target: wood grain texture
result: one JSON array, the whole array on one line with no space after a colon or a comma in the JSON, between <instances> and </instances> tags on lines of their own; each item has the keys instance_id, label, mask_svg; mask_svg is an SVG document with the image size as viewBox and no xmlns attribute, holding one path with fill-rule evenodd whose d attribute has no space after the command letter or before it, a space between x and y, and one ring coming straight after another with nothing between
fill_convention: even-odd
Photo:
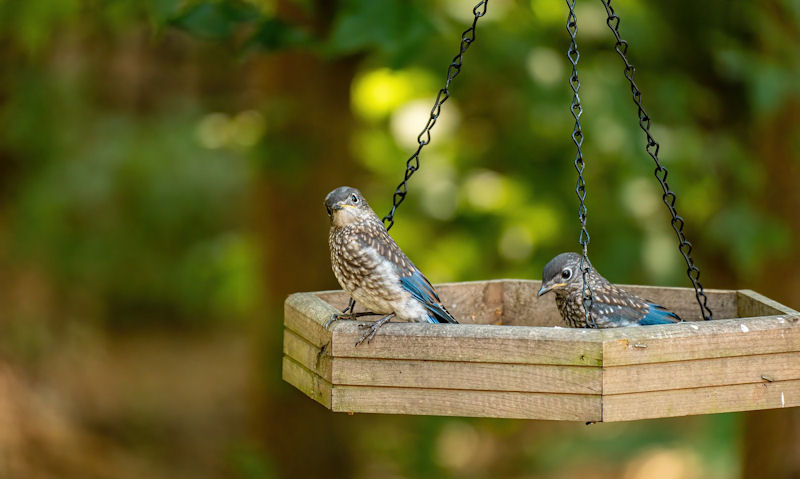
<instances>
[{"instance_id":1,"label":"wood grain texture","mask_svg":"<svg viewBox=\"0 0 800 479\"><path fill-rule=\"evenodd\" d=\"M744 356L686 361L607 367L603 371L603 384L602 391L604 395L713 386L755 383L762 383L772 381L800 380L800 352Z\"/></svg>"},{"instance_id":2,"label":"wood grain texture","mask_svg":"<svg viewBox=\"0 0 800 479\"><path fill-rule=\"evenodd\" d=\"M356 348L355 343L363 332L354 321L342 321L332 326L333 336L330 353L335 357L353 357L387 359L406 359L475 362L496 362L530 364L555 364L589 366L601 365L601 330L572 330L564 328L548 328L512 326L502 327L487 325L440 325L413 323L389 323L382 327L371 343L363 343Z\"/></svg>"},{"instance_id":3,"label":"wood grain texture","mask_svg":"<svg viewBox=\"0 0 800 479\"><path fill-rule=\"evenodd\" d=\"M751 290L736 290L738 310L738 317L742 318L766 316L786 314L798 314L798 312L792 309Z\"/></svg>"},{"instance_id":4,"label":"wood grain texture","mask_svg":"<svg viewBox=\"0 0 800 479\"><path fill-rule=\"evenodd\" d=\"M436 285L436 289L443 302L459 323L466 324L493 324L498 325L503 323L503 294L504 282L500 280L482 281L458 283L448 283Z\"/></svg>"},{"instance_id":5,"label":"wood grain texture","mask_svg":"<svg viewBox=\"0 0 800 479\"><path fill-rule=\"evenodd\" d=\"M289 357L284 356L282 363L282 376L283 380L289 383L309 397L313 399L329 409L331 409L331 396L332 388L331 384L326 381Z\"/></svg>"},{"instance_id":6,"label":"wood grain texture","mask_svg":"<svg viewBox=\"0 0 800 479\"><path fill-rule=\"evenodd\" d=\"M534 326L549 327L555 326L562 327L566 326L558 311L553 294L538 297L537 293L542 281L520 280L504 280L505 285L503 293L504 305L503 324L508 325Z\"/></svg>"},{"instance_id":7,"label":"wood grain texture","mask_svg":"<svg viewBox=\"0 0 800 479\"><path fill-rule=\"evenodd\" d=\"M565 326L557 310L552 294L541 297L535 296L542 282L533 280L504 280L504 301L503 324L538 326ZM688 321L702 320L693 289L687 288L629 285L619 285L626 291L669 308ZM716 319L737 318L737 296L735 291L710 289L705 291Z\"/></svg>"},{"instance_id":8,"label":"wood grain texture","mask_svg":"<svg viewBox=\"0 0 800 479\"><path fill-rule=\"evenodd\" d=\"M620 285L624 290L650 301L664 306L673 311L686 321L699 321L703 320L694 290L690 288L631 285ZM727 290L707 289L703 291L708 299L708 303L714 315L714 319L729 319L738 317L737 312L737 296L735 291Z\"/></svg>"},{"instance_id":9,"label":"wood grain texture","mask_svg":"<svg viewBox=\"0 0 800 479\"><path fill-rule=\"evenodd\" d=\"M486 417L583 421L599 421L601 417L600 395L580 395L484 391L467 391L436 389L404 388L383 388L352 386L336 386L333 390L332 407L333 411L350 412L425 415Z\"/></svg>"},{"instance_id":10,"label":"wood grain texture","mask_svg":"<svg viewBox=\"0 0 800 479\"><path fill-rule=\"evenodd\" d=\"M531 326L564 326L552 295L536 296L542 281L534 280L502 279L496 280L437 284L435 288L446 306L461 324L493 324ZM619 285L626 291L665 306L677 313L687 321L702 320L693 289L687 288L631 285ZM737 291L709 289L705 291L714 314L715 319L728 319L737 317ZM338 310L342 310L347 304L349 298L343 291L332 290L313 293Z\"/></svg>"},{"instance_id":11,"label":"wood grain texture","mask_svg":"<svg viewBox=\"0 0 800 479\"><path fill-rule=\"evenodd\" d=\"M800 380L767 383L718 386L690 389L684 389L603 396L603 421L607 422L716 413L774 408L791 407L800 405Z\"/></svg>"},{"instance_id":12,"label":"wood grain texture","mask_svg":"<svg viewBox=\"0 0 800 479\"><path fill-rule=\"evenodd\" d=\"M332 382L335 386L346 385L398 387L412 388L478 390L485 391L551 392L581 394L600 394L602 384L602 372L600 367L490 363L430 361L387 360L360 358L333 358Z\"/></svg>"},{"instance_id":13,"label":"wood grain texture","mask_svg":"<svg viewBox=\"0 0 800 479\"><path fill-rule=\"evenodd\" d=\"M290 330L284 330L284 354L333 385L348 385L478 390L599 394L601 390L601 380L602 372L600 367L463 362L390 360L363 358L333 358Z\"/></svg>"},{"instance_id":14,"label":"wood grain texture","mask_svg":"<svg viewBox=\"0 0 800 479\"><path fill-rule=\"evenodd\" d=\"M285 329L283 353L307 369L334 385L348 385L478 390L599 394L601 390L601 380L602 372L600 367L490 363L438 361L391 360L364 358L334 358L291 331Z\"/></svg>"},{"instance_id":15,"label":"wood grain texture","mask_svg":"<svg viewBox=\"0 0 800 479\"><path fill-rule=\"evenodd\" d=\"M488 281L480 281L453 283L447 283L435 285L437 293L447 308L461 324L501 324L503 312L503 290L505 280L490 280ZM322 291L314 294L340 311L347 306L349 298L347 294L341 291ZM363 307L357 306L356 311L364 311Z\"/></svg>"},{"instance_id":16,"label":"wood grain texture","mask_svg":"<svg viewBox=\"0 0 800 479\"><path fill-rule=\"evenodd\" d=\"M338 310L312 293L296 293L289 296L284 304L284 326L296 333L315 346L321 347L330 342L331 338L331 332L322 326L332 314L339 312Z\"/></svg>"},{"instance_id":17,"label":"wood grain texture","mask_svg":"<svg viewBox=\"0 0 800 479\"><path fill-rule=\"evenodd\" d=\"M284 333L283 353L307 369L315 373L328 382L332 383L331 377L332 365L331 357L325 353L328 347L319 348L310 343L290 330L286 329Z\"/></svg>"},{"instance_id":18,"label":"wood grain texture","mask_svg":"<svg viewBox=\"0 0 800 479\"><path fill-rule=\"evenodd\" d=\"M716 320L709 322L660 325L637 328L623 328L603 331L603 365L608 366L617 366L629 364L660 363L670 361L681 361L698 359L800 351L800 315L783 315L756 318L721 320Z\"/></svg>"}]
</instances>

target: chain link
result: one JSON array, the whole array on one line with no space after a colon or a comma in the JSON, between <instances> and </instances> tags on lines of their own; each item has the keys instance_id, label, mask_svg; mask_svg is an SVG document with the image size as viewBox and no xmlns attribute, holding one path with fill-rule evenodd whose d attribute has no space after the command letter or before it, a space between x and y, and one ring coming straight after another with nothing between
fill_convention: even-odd
<instances>
[{"instance_id":1,"label":"chain link","mask_svg":"<svg viewBox=\"0 0 800 479\"><path fill-rule=\"evenodd\" d=\"M390 212L382 219L388 231L394 224L394 216L397 209L404 200L408 191L407 183L411 177L420 168L420 154L424 146L430 143L431 137L430 131L436 123L441 111L441 107L450 96L449 89L452 81L461 71L463 55L475 39L477 22L486 12L488 0L481 0L472 10L474 18L471 26L462 32L459 52L452 60L447 70L445 85L438 92L427 123L417 138L418 146L416 150L406 162L406 168L403 180L398 185L392 197L392 206Z\"/></svg>"},{"instance_id":2,"label":"chain link","mask_svg":"<svg viewBox=\"0 0 800 479\"><path fill-rule=\"evenodd\" d=\"M574 125L571 137L576 147L576 156L574 162L574 166L578 174L578 178L575 191L579 200L578 217L580 221L581 229L579 237L579 242L582 248L582 255L580 267L582 272L583 282L582 294L586 325L590 327L597 327L593 316L590 312L593 302L593 292L587 280L590 264L588 257L588 245L590 241L590 237L586 227L587 219L587 208L585 203L586 195L586 185L583 175L585 167L582 151L582 146L584 138L580 122L582 111L579 95L580 83L578 75L577 65L580 58L576 37L577 33L577 19L574 8L576 0L566 0L569 10L567 19L566 28L570 36L570 45L567 51L567 56L572 66L572 71L569 81L573 93L571 105L571 113L574 119Z\"/></svg>"},{"instance_id":3,"label":"chain link","mask_svg":"<svg viewBox=\"0 0 800 479\"><path fill-rule=\"evenodd\" d=\"M679 244L679 250L685 260L687 267L686 273L694 287L697 301L704 319L709 320L713 319L713 314L708 305L708 300L699 281L700 271L691 258L692 245L686 238L683 231L684 221L682 217L678 215L675 205L676 201L676 195L669 187L667 180L668 171L660 162L658 158L659 146L650 132L651 121L642 104L642 95L634 80L635 68L627 58L628 43L621 38L619 31L620 18L615 13L611 5L611 0L600 0L607 11L607 23L616 40L615 49L625 64L624 73L630 85L634 102L638 111L639 125L646 136L646 150L656 165L654 173L662 187L663 193L662 198L672 217L671 224L676 234Z\"/></svg>"}]
</instances>

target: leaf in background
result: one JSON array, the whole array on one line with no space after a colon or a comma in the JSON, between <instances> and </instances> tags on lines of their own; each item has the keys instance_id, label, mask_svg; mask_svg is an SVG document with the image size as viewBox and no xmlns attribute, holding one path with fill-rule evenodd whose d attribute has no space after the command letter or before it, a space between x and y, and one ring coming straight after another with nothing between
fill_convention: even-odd
<instances>
[{"instance_id":1,"label":"leaf in background","mask_svg":"<svg viewBox=\"0 0 800 479\"><path fill-rule=\"evenodd\" d=\"M265 51L272 51L280 49L307 46L313 42L313 38L311 34L278 18L268 18L261 23L255 32L246 42L243 48L244 52L249 52L258 50Z\"/></svg>"},{"instance_id":2,"label":"leaf in background","mask_svg":"<svg viewBox=\"0 0 800 479\"><path fill-rule=\"evenodd\" d=\"M56 2L41 2L22 0L6 0L0 2L0 33L6 35L10 33L12 38L18 41L27 54L35 54L41 51L53 37L58 28L78 18L81 6L79 0L64 0Z\"/></svg>"},{"instance_id":3,"label":"leaf in background","mask_svg":"<svg viewBox=\"0 0 800 479\"><path fill-rule=\"evenodd\" d=\"M157 30L169 23L169 21L179 15L185 3L185 0L148 0L146 3L147 12L150 18L151 23L156 30Z\"/></svg>"},{"instance_id":4,"label":"leaf in background","mask_svg":"<svg viewBox=\"0 0 800 479\"><path fill-rule=\"evenodd\" d=\"M760 265L769 259L779 258L787 253L791 245L791 234L787 226L777 219L765 215L746 203L741 203L722 210L711 222L708 228L713 239L728 256L730 262L743 277L757 273Z\"/></svg>"},{"instance_id":5,"label":"leaf in background","mask_svg":"<svg viewBox=\"0 0 800 479\"><path fill-rule=\"evenodd\" d=\"M415 50L433 35L434 29L429 17L433 14L424 10L416 3L393 0L374 1L370 0L349 0L341 9L336 19L327 45L329 53L338 55L353 53L370 48L389 57L391 62L396 66L405 62Z\"/></svg>"},{"instance_id":6,"label":"leaf in background","mask_svg":"<svg viewBox=\"0 0 800 479\"><path fill-rule=\"evenodd\" d=\"M203 38L215 40L221 39L231 36L240 24L256 21L260 16L258 10L251 5L238 2L205 2L191 6L176 18L170 21L171 25Z\"/></svg>"}]
</instances>

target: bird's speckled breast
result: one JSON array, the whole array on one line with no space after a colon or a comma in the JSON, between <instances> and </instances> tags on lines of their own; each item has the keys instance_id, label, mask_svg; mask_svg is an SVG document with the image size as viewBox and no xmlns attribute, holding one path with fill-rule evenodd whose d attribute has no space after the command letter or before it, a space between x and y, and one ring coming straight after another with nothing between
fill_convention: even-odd
<instances>
[{"instance_id":1,"label":"bird's speckled breast","mask_svg":"<svg viewBox=\"0 0 800 479\"><path fill-rule=\"evenodd\" d=\"M329 237L332 268L335 276L342 287L346 291L359 303L372 312L386 314L397 311L397 303L409 296L400 286L393 265L388 261L372 246L361 241L359 237L366 225L361 224L353 224L342 228L332 228Z\"/></svg>"}]
</instances>

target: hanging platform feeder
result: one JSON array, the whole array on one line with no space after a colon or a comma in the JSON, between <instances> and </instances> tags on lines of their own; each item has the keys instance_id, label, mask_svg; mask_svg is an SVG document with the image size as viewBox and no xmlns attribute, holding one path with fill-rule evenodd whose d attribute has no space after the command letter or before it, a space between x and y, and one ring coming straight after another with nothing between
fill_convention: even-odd
<instances>
[{"instance_id":1,"label":"hanging platform feeder","mask_svg":"<svg viewBox=\"0 0 800 479\"><path fill-rule=\"evenodd\" d=\"M749 290L704 290L699 281L700 271L691 258L692 246L683 232L684 222L676 210L676 196L667 183L667 170L658 159L659 145L650 132L651 121L642 104L642 95L634 80L635 69L627 57L628 43L619 36L619 19L608 0L601 0L629 83L640 126L646 138L645 149L655 165L656 175L692 288L622 286L628 292L666 306L688 322L675 324L609 329L577 329L558 327L564 324L552 299L537 297L540 281L498 280L437 285L440 298L461 324L387 323L372 342L354 346L363 333L357 321L337 321L329 330L322 327L332 315L345 309L350 298L340 291L293 294L285 301L283 379L334 412L488 417L606 422L800 406L800 313ZM592 293L585 283L589 264L586 195L578 73L577 21L574 0L567 0L569 11L566 27L571 40L567 55L573 69L569 81L573 94L570 110L575 121L571 137L576 149L578 213L583 257L585 310L591 311ZM439 91L426 124L417 139L419 145L406 162L406 171L392 198L392 209L383 219L388 231L394 224L394 214L408 193L408 181L420 167L420 153L431 140L431 132L448 97L450 84L461 71L463 55L475 39L476 22L486 13L487 0L481 0L473 10L473 25L462 33L459 51L449 65L444 87ZM595 324L587 311L586 324Z\"/></svg>"},{"instance_id":2,"label":"hanging platform feeder","mask_svg":"<svg viewBox=\"0 0 800 479\"><path fill-rule=\"evenodd\" d=\"M347 294L337 291L293 294L285 301L283 379L330 410L339 412L488 417L606 422L800 406L800 313L749 290L706 290L710 306L720 320L704 321L698 316L694 289L638 286L623 286L632 293L667 305L688 321L680 324L598 330L552 327L564 324L551 298L537 298L540 281L497 280L446 284L436 286L445 305L463 324L451 325L388 323L370 344L353 345L363 332L356 321L339 321L326 331L321 325L348 304Z\"/></svg>"}]
</instances>

